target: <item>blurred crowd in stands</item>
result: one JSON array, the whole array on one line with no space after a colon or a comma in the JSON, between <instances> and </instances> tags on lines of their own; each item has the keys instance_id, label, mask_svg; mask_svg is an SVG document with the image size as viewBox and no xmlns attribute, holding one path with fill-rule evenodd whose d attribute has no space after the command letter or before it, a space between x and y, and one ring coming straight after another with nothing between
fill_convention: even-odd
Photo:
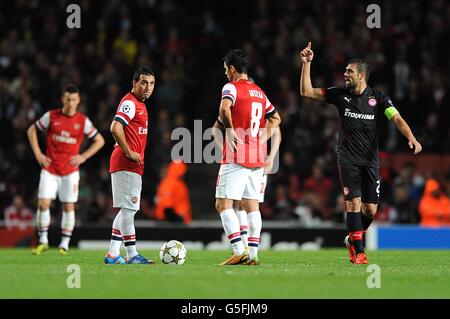
<instances>
[{"instance_id":1,"label":"blurred crowd in stands","mask_svg":"<svg viewBox=\"0 0 450 319\"><path fill-rule=\"evenodd\" d=\"M381 89L389 95L422 144L423 152L450 156L450 93L449 89L450 59L450 3L446 1L408 1L407 6L392 0L379 2L381 9L381 29L369 29L366 25L366 4L339 0L333 1L202 1L147 0L125 1L79 1L81 12L81 29L69 29L66 25L68 1L18 0L0 3L0 206L2 212L17 204L35 209L40 167L36 162L26 139L26 128L47 110L60 106L61 87L72 82L82 90L82 103L78 111L86 113L106 139L106 147L82 166L77 216L80 221L109 221L114 215L111 205L109 159L114 143L109 127L119 101L131 86L132 72L137 65L149 65L156 73L156 89L149 103L149 141L143 185L141 218L155 219L158 186L170 161L171 133L176 126L192 129L194 119L203 119L203 129L212 126L217 116L221 88L226 82L222 62L223 55L231 48L242 48L251 58L250 76L265 90L283 119L279 173L270 177L262 212L266 219L298 219L307 225L343 221L343 202L336 166L336 149L339 120L334 107L300 98L298 90L300 65L297 53L311 40L315 54L312 70L313 86L320 87L343 85L343 70L349 57L367 58L372 70L370 85ZM381 199L378 216L380 221L417 224L422 219L419 204L423 196L436 198L436 187L440 189L442 215L449 214L450 171L430 166L430 171L418 171L415 161L420 161L420 156L395 171L381 164ZM384 117L380 135L381 162L394 154L408 152L407 142ZM192 220L199 219L215 213L198 211L192 202ZM425 183L432 178L436 180L430 191L424 195ZM203 185L192 182L188 187L191 191ZM214 193L214 189L203 189L204 193Z\"/></svg>"}]
</instances>

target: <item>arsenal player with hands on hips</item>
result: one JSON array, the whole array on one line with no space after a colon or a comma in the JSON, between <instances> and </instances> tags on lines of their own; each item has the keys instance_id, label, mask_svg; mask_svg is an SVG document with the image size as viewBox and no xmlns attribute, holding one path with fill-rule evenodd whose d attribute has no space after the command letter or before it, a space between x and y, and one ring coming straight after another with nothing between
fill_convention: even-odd
<instances>
[{"instance_id":1,"label":"arsenal player with hands on hips","mask_svg":"<svg viewBox=\"0 0 450 319\"><path fill-rule=\"evenodd\" d=\"M275 129L281 124L281 118L261 88L248 78L247 72L249 60L242 50L230 50L224 58L224 70L229 82L223 86L219 111L219 118L225 132L222 161L216 182L216 209L220 216L223 227L233 251L232 256L223 262L222 265L259 265L259 260L257 255L262 225L261 214L259 210L259 201L267 153L267 140L275 133ZM246 250L241 237L239 220L232 206L241 201L247 213L248 225L248 252ZM266 130L266 121L271 129L268 134Z\"/></svg>"},{"instance_id":2,"label":"arsenal player with hands on hips","mask_svg":"<svg viewBox=\"0 0 450 319\"><path fill-rule=\"evenodd\" d=\"M266 157L263 177L261 182L261 186L259 192L259 198L258 200L260 204L264 202L265 193L268 180L268 174L271 174L273 169L275 157L279 150L281 142L281 131L279 127L280 122L278 121L277 117L270 117L266 122L266 132L269 132L265 139L271 139L271 147L269 152ZM248 252L248 221L246 207L244 201L234 201L233 208L238 218L240 226L240 236L246 250ZM214 140L217 144L223 153L223 134L225 133L225 129L219 117L213 125L212 133ZM275 128L271 126L275 124Z\"/></svg>"},{"instance_id":3,"label":"arsenal player with hands on hips","mask_svg":"<svg viewBox=\"0 0 450 319\"><path fill-rule=\"evenodd\" d=\"M120 102L110 128L112 134L116 142L110 160L110 168L112 188L113 206L120 209L113 222L110 248L104 259L105 264L151 264L155 262L147 259L138 253L136 247L136 238L134 222L134 217L140 206L140 197L142 186L142 175L144 171L144 154L147 141L148 119L147 109L144 103L152 94L155 86L155 75L150 69L143 67L138 67L133 74L132 90L124 96ZM120 248L123 241L126 249L126 261L120 253Z\"/></svg>"},{"instance_id":4,"label":"arsenal player with hands on hips","mask_svg":"<svg viewBox=\"0 0 450 319\"><path fill-rule=\"evenodd\" d=\"M73 85L69 85L64 88L62 98L62 108L51 110L47 112L33 124L29 127L27 133L30 144L36 159L42 168L40 178L38 194L37 227L39 235L39 245L32 250L35 255L39 255L48 249L48 229L50 225L50 209L51 203L57 196L63 205L63 210L61 223L62 235L59 251L63 256L68 253L70 239L75 225L75 204L78 200L79 166L101 149L104 144L104 139L94 126L87 116L77 111L80 100L80 94L78 88ZM46 133L46 153L41 152L36 129ZM89 148L80 155L79 152L81 144L85 136L93 141Z\"/></svg>"},{"instance_id":5,"label":"arsenal player with hands on hips","mask_svg":"<svg viewBox=\"0 0 450 319\"><path fill-rule=\"evenodd\" d=\"M384 116L395 124L397 128L408 141L409 146L415 155L421 151L422 147L413 134L410 128L398 111L389 97L379 90L368 86L368 81L370 73L368 65L363 59L351 59L345 69L344 75L345 87L316 88L312 87L310 72L312 59L314 55L310 41L307 46L299 53L302 64L300 83L300 95L318 101L322 101L337 106L340 118L340 123L339 141L337 153L338 165L347 214L347 226L349 234L344 241L349 251L350 261L355 264L367 264L368 262L363 246L363 235L373 220L377 210L380 190L378 144L378 126Z\"/></svg>"}]
</instances>

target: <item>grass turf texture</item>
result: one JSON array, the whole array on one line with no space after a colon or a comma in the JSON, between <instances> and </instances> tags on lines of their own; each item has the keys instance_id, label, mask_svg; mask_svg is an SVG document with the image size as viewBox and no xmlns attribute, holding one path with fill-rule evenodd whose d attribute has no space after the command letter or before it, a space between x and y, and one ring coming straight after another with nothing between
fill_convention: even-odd
<instances>
[{"instance_id":1,"label":"grass turf texture","mask_svg":"<svg viewBox=\"0 0 450 319\"><path fill-rule=\"evenodd\" d=\"M0 287L0 298L169 298L173 299L196 298L281 298L285 299L300 298L450 298L450 251L377 251L368 253L369 263L379 265L381 270L381 289L368 289L366 282L371 273L367 272L367 265L354 265L349 263L346 249L325 249L313 252L303 251L261 251L259 255L262 262L261 266L218 266L231 253L227 251L188 251L188 257L184 266L165 265L160 262L156 251L140 251L144 256L157 260L157 265L103 265L104 251L94 251L71 249L69 255L61 257L56 249L51 249L39 256L32 255L30 249L0 249L0 272L2 276ZM71 274L66 271L69 264L78 264L81 270L81 289L68 289L66 283L67 279Z\"/></svg>"}]
</instances>

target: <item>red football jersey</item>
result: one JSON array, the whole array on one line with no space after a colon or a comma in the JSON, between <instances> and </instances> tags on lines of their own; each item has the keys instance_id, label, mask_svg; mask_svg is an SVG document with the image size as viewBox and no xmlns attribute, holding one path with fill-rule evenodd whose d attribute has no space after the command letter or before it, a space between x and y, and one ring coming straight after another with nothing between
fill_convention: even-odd
<instances>
[{"instance_id":1,"label":"red football jersey","mask_svg":"<svg viewBox=\"0 0 450 319\"><path fill-rule=\"evenodd\" d=\"M93 138L98 132L86 115L79 112L72 116L67 116L63 114L61 109L56 109L47 112L39 119L34 123L39 130L47 132L46 145L46 154L52 161L50 165L44 169L55 175L63 176L79 170L79 167L72 166L69 161L72 156L79 154L80 147L85 135L89 138Z\"/></svg>"},{"instance_id":2,"label":"red football jersey","mask_svg":"<svg viewBox=\"0 0 450 319\"><path fill-rule=\"evenodd\" d=\"M228 83L222 88L222 99L230 99L232 103L231 111L234 130L238 136L245 144L237 144L238 151L231 151L229 147L223 147L223 158L222 163L227 163L234 162L240 165L251 168L264 166L267 150L266 145L259 145L260 130L265 127L266 117L276 111L274 106L271 104L266 95L254 82L242 79L237 81Z\"/></svg>"},{"instance_id":3,"label":"red football jersey","mask_svg":"<svg viewBox=\"0 0 450 319\"><path fill-rule=\"evenodd\" d=\"M130 92L123 97L117 110L114 120L118 121L123 124L125 136L126 140L132 151L139 153L141 156L141 165L133 161L128 158L118 144L116 143L110 159L110 173L118 171L129 171L142 175L144 171L144 154L147 140L148 120L148 115L146 107L144 103L136 98L134 94Z\"/></svg>"}]
</instances>

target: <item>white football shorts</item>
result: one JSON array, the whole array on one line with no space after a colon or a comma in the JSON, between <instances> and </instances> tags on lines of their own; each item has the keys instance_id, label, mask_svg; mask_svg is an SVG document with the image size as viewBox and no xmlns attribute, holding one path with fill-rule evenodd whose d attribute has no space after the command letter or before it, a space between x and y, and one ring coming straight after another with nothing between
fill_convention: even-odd
<instances>
[{"instance_id":1,"label":"white football shorts","mask_svg":"<svg viewBox=\"0 0 450 319\"><path fill-rule=\"evenodd\" d=\"M236 200L241 200L242 198L260 200L261 184L263 178L264 168L248 168L235 163L229 163L227 164L222 164L219 171L216 184L216 198L226 198Z\"/></svg>"},{"instance_id":2,"label":"white football shorts","mask_svg":"<svg viewBox=\"0 0 450 319\"><path fill-rule=\"evenodd\" d=\"M64 176L55 175L44 169L41 170L38 192L38 199L50 199L54 200L58 196L59 200L63 203L75 203L78 201L79 185L80 176L79 171L76 171Z\"/></svg>"},{"instance_id":3,"label":"white football shorts","mask_svg":"<svg viewBox=\"0 0 450 319\"><path fill-rule=\"evenodd\" d=\"M113 207L118 208L124 208L134 210L140 210L140 198L142 186L142 179L141 175L133 172L125 171L118 171L111 174L112 189L113 203Z\"/></svg>"}]
</instances>

